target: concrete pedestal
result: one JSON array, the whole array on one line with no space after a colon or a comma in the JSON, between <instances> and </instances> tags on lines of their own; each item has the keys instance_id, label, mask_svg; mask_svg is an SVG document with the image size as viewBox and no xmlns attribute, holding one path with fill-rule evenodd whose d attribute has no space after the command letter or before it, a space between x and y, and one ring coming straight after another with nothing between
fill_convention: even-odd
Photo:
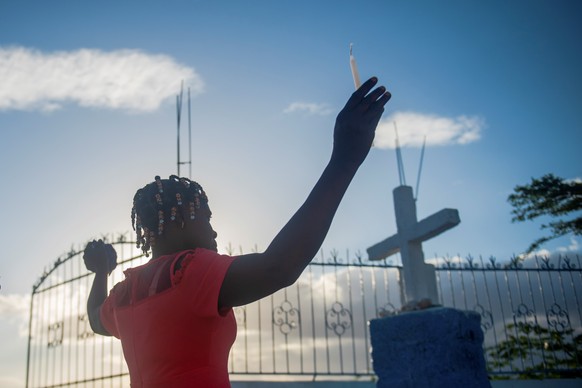
<instances>
[{"instance_id":1,"label":"concrete pedestal","mask_svg":"<svg viewBox=\"0 0 582 388\"><path fill-rule=\"evenodd\" d=\"M370 321L373 367L379 379L377 388L449 388L462 387L491 388L486 371L483 350L483 333L480 326L480 317L477 313L446 308L437 307Z\"/></svg>"}]
</instances>

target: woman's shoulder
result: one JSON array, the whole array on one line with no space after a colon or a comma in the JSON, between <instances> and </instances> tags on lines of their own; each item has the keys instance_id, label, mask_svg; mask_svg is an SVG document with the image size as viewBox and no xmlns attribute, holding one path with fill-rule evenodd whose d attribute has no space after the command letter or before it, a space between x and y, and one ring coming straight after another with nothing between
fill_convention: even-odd
<instances>
[{"instance_id":1,"label":"woman's shoulder","mask_svg":"<svg viewBox=\"0 0 582 388\"><path fill-rule=\"evenodd\" d=\"M221 254L216 251L208 249L202 248L197 248L192 250L184 251L180 257L183 263L187 263L194 262L198 263L203 266L209 264L215 264L217 260L218 262L225 261L231 262L230 261L234 260L234 257L229 255Z\"/></svg>"},{"instance_id":2,"label":"woman's shoulder","mask_svg":"<svg viewBox=\"0 0 582 388\"><path fill-rule=\"evenodd\" d=\"M216 268L224 267L228 267L234 258L230 256L220 254L215 251L203 248L195 248L197 249L181 252L183 253L176 258L175 270L173 278L173 283L178 284L186 274L194 272L199 274L208 272L209 271L216 271Z\"/></svg>"}]
</instances>

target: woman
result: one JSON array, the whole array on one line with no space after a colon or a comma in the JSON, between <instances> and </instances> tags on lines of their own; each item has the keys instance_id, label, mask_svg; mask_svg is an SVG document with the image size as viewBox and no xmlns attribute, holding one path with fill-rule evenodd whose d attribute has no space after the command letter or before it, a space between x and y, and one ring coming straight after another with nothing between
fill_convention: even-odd
<instances>
[{"instance_id":1,"label":"woman","mask_svg":"<svg viewBox=\"0 0 582 388\"><path fill-rule=\"evenodd\" d=\"M121 340L133 387L230 387L227 366L228 353L237 333L232 308L256 301L294 283L320 248L341 200L357 170L369 152L378 122L391 95L383 86L375 87L377 80L374 76L353 93L336 119L333 149L329 163L305 202L277 235L264 252L232 257L217 254L216 235L210 223L211 213L206 195L200 185L187 179L173 176L166 180L158 178L135 194L131 221L137 233L138 245L147 255L151 249L153 257L147 264L125 271L126 279L115 286L107 298L107 275L115 266L114 249L100 241L88 244L84 257L87 268L96 274L87 307L92 329L98 334L115 336Z\"/></svg>"}]
</instances>

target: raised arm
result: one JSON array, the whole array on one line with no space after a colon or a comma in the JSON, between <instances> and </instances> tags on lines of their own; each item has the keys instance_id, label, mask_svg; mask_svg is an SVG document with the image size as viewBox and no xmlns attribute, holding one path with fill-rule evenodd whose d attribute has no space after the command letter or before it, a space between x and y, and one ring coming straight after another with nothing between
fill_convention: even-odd
<instances>
[{"instance_id":1,"label":"raised arm","mask_svg":"<svg viewBox=\"0 0 582 388\"><path fill-rule=\"evenodd\" d=\"M277 235L265 252L241 256L231 264L222 285L219 298L219 308L232 307L253 302L295 282L305 268L317 253L329 229L333 218L342 198L357 170L366 157L371 147L377 125L384 110L384 106L391 96L383 86L373 89L377 82L377 78L371 78L366 82L353 94L337 117L334 132L334 143L331 159L305 202Z\"/></svg>"},{"instance_id":2,"label":"raised arm","mask_svg":"<svg viewBox=\"0 0 582 388\"><path fill-rule=\"evenodd\" d=\"M95 240L87 244L83 258L87 269L95 273L95 277L93 283L88 299L87 306L87 312L91 328L95 333L107 336L112 336L103 326L100 319L100 309L107 296L107 278L109 274L116 266L116 253L113 247L109 244L105 244L102 240L96 241Z\"/></svg>"}]
</instances>

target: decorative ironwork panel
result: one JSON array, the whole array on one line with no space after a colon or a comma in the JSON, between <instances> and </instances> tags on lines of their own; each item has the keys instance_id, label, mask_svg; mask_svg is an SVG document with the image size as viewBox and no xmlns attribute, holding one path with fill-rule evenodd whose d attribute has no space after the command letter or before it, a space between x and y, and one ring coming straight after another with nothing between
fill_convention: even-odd
<instances>
[{"instance_id":1,"label":"decorative ironwork panel","mask_svg":"<svg viewBox=\"0 0 582 388\"><path fill-rule=\"evenodd\" d=\"M300 323L300 314L298 309L294 307L290 301L286 300L278 306L273 310L273 324L279 327L280 332L286 336L291 333L291 331L298 327Z\"/></svg>"},{"instance_id":2,"label":"decorative ironwork panel","mask_svg":"<svg viewBox=\"0 0 582 388\"><path fill-rule=\"evenodd\" d=\"M514 321L516 324L520 322L527 323L532 323L537 324L537 319L533 310L523 303L519 303L517 310L514 311Z\"/></svg>"},{"instance_id":3,"label":"decorative ironwork panel","mask_svg":"<svg viewBox=\"0 0 582 388\"><path fill-rule=\"evenodd\" d=\"M96 334L91 329L87 314L82 314L77 316L77 338L80 340L84 340L90 337L92 337Z\"/></svg>"},{"instance_id":4,"label":"decorative ironwork panel","mask_svg":"<svg viewBox=\"0 0 582 388\"><path fill-rule=\"evenodd\" d=\"M493 316L491 312L487 310L481 305L476 305L472 310L480 314L481 318L481 327L484 332L486 332L493 327Z\"/></svg>"},{"instance_id":5,"label":"decorative ironwork panel","mask_svg":"<svg viewBox=\"0 0 582 388\"><path fill-rule=\"evenodd\" d=\"M48 337L47 348L54 348L58 346L62 345L63 341L64 331L64 322L60 321L55 323L48 326Z\"/></svg>"},{"instance_id":6,"label":"decorative ironwork panel","mask_svg":"<svg viewBox=\"0 0 582 388\"><path fill-rule=\"evenodd\" d=\"M570 319L568 313L561 306L556 303L553 303L546 315L549 327L559 333L563 333L567 330L571 328L570 323Z\"/></svg>"},{"instance_id":7,"label":"decorative ironwork panel","mask_svg":"<svg viewBox=\"0 0 582 388\"><path fill-rule=\"evenodd\" d=\"M339 302L334 302L331 307L326 313L326 324L327 328L334 331L337 336L341 336L345 333L347 329L351 328L352 322L352 316L350 310L346 308Z\"/></svg>"}]
</instances>

